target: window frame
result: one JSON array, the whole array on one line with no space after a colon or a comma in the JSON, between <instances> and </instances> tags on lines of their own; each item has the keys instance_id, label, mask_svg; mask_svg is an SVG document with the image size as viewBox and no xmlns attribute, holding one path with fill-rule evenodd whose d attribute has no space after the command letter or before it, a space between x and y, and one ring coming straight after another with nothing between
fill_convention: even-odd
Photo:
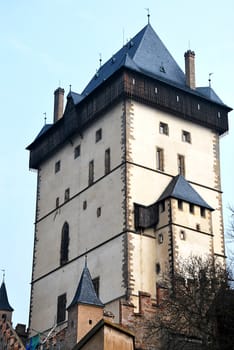
<instances>
[{"instance_id":1,"label":"window frame","mask_svg":"<svg viewBox=\"0 0 234 350\"><path fill-rule=\"evenodd\" d=\"M111 155L110 148L107 148L105 151L105 157L104 161L105 165L104 163L105 168L105 172L104 172L106 176L109 172L110 174L111 168Z\"/></svg>"},{"instance_id":2,"label":"window frame","mask_svg":"<svg viewBox=\"0 0 234 350\"><path fill-rule=\"evenodd\" d=\"M159 124L159 133L163 135L169 136L169 128L168 124L160 121Z\"/></svg>"},{"instance_id":3,"label":"window frame","mask_svg":"<svg viewBox=\"0 0 234 350\"><path fill-rule=\"evenodd\" d=\"M182 140L182 142L191 143L191 133L185 130L182 130L182 136L181 134Z\"/></svg>"},{"instance_id":4,"label":"window frame","mask_svg":"<svg viewBox=\"0 0 234 350\"><path fill-rule=\"evenodd\" d=\"M81 147L80 143L79 145L77 145L74 149L74 159L75 159L79 157L80 157Z\"/></svg>"},{"instance_id":5,"label":"window frame","mask_svg":"<svg viewBox=\"0 0 234 350\"><path fill-rule=\"evenodd\" d=\"M89 163L89 169L88 180L88 184L89 186L93 184L94 180L94 160L91 160Z\"/></svg>"},{"instance_id":6,"label":"window frame","mask_svg":"<svg viewBox=\"0 0 234 350\"><path fill-rule=\"evenodd\" d=\"M58 173L61 169L61 161L59 160L55 162L54 169L55 174Z\"/></svg>"},{"instance_id":7,"label":"window frame","mask_svg":"<svg viewBox=\"0 0 234 350\"><path fill-rule=\"evenodd\" d=\"M161 171L163 172L164 170L164 149L159 147L156 147L156 170Z\"/></svg>"},{"instance_id":8,"label":"window frame","mask_svg":"<svg viewBox=\"0 0 234 350\"><path fill-rule=\"evenodd\" d=\"M181 154L177 154L178 171L179 174L185 177L185 156Z\"/></svg>"},{"instance_id":9,"label":"window frame","mask_svg":"<svg viewBox=\"0 0 234 350\"><path fill-rule=\"evenodd\" d=\"M57 324L64 322L66 319L66 312L67 296L65 292L57 297Z\"/></svg>"},{"instance_id":10,"label":"window frame","mask_svg":"<svg viewBox=\"0 0 234 350\"><path fill-rule=\"evenodd\" d=\"M60 252L60 266L62 266L66 264L69 260L69 243L70 239L69 234L69 225L66 221L63 225L61 235Z\"/></svg>"},{"instance_id":11,"label":"window frame","mask_svg":"<svg viewBox=\"0 0 234 350\"><path fill-rule=\"evenodd\" d=\"M98 142L102 139L102 128L98 128L100 129L96 130L95 139L96 144Z\"/></svg>"}]
</instances>

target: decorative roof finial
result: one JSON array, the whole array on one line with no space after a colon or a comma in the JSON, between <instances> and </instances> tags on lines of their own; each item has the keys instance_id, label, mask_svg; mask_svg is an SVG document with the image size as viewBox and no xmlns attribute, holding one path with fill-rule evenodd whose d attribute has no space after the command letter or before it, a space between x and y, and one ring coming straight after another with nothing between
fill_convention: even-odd
<instances>
[{"instance_id":1,"label":"decorative roof finial","mask_svg":"<svg viewBox=\"0 0 234 350\"><path fill-rule=\"evenodd\" d=\"M87 267L87 250L86 248L85 261L85 267Z\"/></svg>"},{"instance_id":2,"label":"decorative roof finial","mask_svg":"<svg viewBox=\"0 0 234 350\"><path fill-rule=\"evenodd\" d=\"M70 83L69 88L70 89L69 92L71 92L71 89L72 85Z\"/></svg>"},{"instance_id":3,"label":"decorative roof finial","mask_svg":"<svg viewBox=\"0 0 234 350\"><path fill-rule=\"evenodd\" d=\"M215 74L213 73L209 73L209 80L208 78L209 84L210 89L211 87L211 75Z\"/></svg>"},{"instance_id":4,"label":"decorative roof finial","mask_svg":"<svg viewBox=\"0 0 234 350\"><path fill-rule=\"evenodd\" d=\"M1 269L1 270L3 273L3 282L5 282L5 269Z\"/></svg>"},{"instance_id":5,"label":"decorative roof finial","mask_svg":"<svg viewBox=\"0 0 234 350\"><path fill-rule=\"evenodd\" d=\"M100 68L102 64L102 55L103 54L99 53L99 58Z\"/></svg>"},{"instance_id":6,"label":"decorative roof finial","mask_svg":"<svg viewBox=\"0 0 234 350\"><path fill-rule=\"evenodd\" d=\"M146 12L147 10L148 24L150 23L150 9L149 8L145 8Z\"/></svg>"},{"instance_id":7,"label":"decorative roof finial","mask_svg":"<svg viewBox=\"0 0 234 350\"><path fill-rule=\"evenodd\" d=\"M46 116L46 112L43 113L44 117L44 125L46 125L47 117Z\"/></svg>"}]
</instances>

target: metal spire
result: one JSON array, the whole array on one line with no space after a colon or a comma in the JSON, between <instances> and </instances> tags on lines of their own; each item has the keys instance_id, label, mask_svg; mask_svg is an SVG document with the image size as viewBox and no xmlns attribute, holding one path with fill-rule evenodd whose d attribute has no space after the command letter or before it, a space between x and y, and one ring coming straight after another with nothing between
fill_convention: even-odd
<instances>
[{"instance_id":1,"label":"metal spire","mask_svg":"<svg viewBox=\"0 0 234 350\"><path fill-rule=\"evenodd\" d=\"M87 250L86 248L85 261L85 267L87 267Z\"/></svg>"},{"instance_id":2,"label":"metal spire","mask_svg":"<svg viewBox=\"0 0 234 350\"><path fill-rule=\"evenodd\" d=\"M103 54L99 53L99 62L101 68L102 62L102 55Z\"/></svg>"},{"instance_id":3,"label":"metal spire","mask_svg":"<svg viewBox=\"0 0 234 350\"><path fill-rule=\"evenodd\" d=\"M5 282L5 269L1 269L1 270L3 273L3 282Z\"/></svg>"},{"instance_id":4,"label":"metal spire","mask_svg":"<svg viewBox=\"0 0 234 350\"><path fill-rule=\"evenodd\" d=\"M44 125L46 125L47 117L46 116L46 112L43 113L44 117Z\"/></svg>"},{"instance_id":5,"label":"metal spire","mask_svg":"<svg viewBox=\"0 0 234 350\"><path fill-rule=\"evenodd\" d=\"M211 87L211 75L213 75L213 73L209 73L209 80L208 78L209 84L210 89Z\"/></svg>"},{"instance_id":6,"label":"metal spire","mask_svg":"<svg viewBox=\"0 0 234 350\"><path fill-rule=\"evenodd\" d=\"M146 12L147 10L148 24L150 24L150 9L149 8L145 8Z\"/></svg>"}]
</instances>

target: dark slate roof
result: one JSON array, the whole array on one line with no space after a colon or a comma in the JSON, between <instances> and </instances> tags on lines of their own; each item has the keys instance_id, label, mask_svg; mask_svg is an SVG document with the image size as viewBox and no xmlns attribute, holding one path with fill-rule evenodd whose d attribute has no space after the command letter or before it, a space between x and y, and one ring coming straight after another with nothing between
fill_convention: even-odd
<instances>
[{"instance_id":1,"label":"dark slate roof","mask_svg":"<svg viewBox=\"0 0 234 350\"><path fill-rule=\"evenodd\" d=\"M5 283L3 280L0 290L0 310L9 311L14 311L14 310L10 305L8 299Z\"/></svg>"},{"instance_id":2,"label":"dark slate roof","mask_svg":"<svg viewBox=\"0 0 234 350\"><path fill-rule=\"evenodd\" d=\"M174 198L179 199L192 204L198 205L198 206L206 208L210 210L213 210L213 208L209 206L187 181L182 175L176 175L171 181L159 198L158 202L168 198Z\"/></svg>"},{"instance_id":3,"label":"dark slate roof","mask_svg":"<svg viewBox=\"0 0 234 350\"><path fill-rule=\"evenodd\" d=\"M132 39L125 45L102 66L100 68L86 87L82 93L82 95L86 95L93 91L98 86L112 75L119 69L122 67L126 67L160 79L171 81L182 86L185 86L185 75L153 29L149 23Z\"/></svg>"},{"instance_id":4,"label":"dark slate roof","mask_svg":"<svg viewBox=\"0 0 234 350\"><path fill-rule=\"evenodd\" d=\"M67 98L72 98L74 104L77 104L85 97L75 92L72 91L71 90L67 96Z\"/></svg>"},{"instance_id":5,"label":"dark slate roof","mask_svg":"<svg viewBox=\"0 0 234 350\"><path fill-rule=\"evenodd\" d=\"M39 133L36 137L33 142L37 139L43 134L49 130L53 125L54 124L45 124Z\"/></svg>"},{"instance_id":6,"label":"dark slate roof","mask_svg":"<svg viewBox=\"0 0 234 350\"><path fill-rule=\"evenodd\" d=\"M223 104L223 102L214 91L211 87L198 87L197 86L196 91L204 96L209 99L217 103L222 104Z\"/></svg>"},{"instance_id":7,"label":"dark slate roof","mask_svg":"<svg viewBox=\"0 0 234 350\"><path fill-rule=\"evenodd\" d=\"M104 305L100 300L95 292L91 276L88 267L85 265L74 297L71 303L68 307L68 309L74 305L79 304L87 304L102 307L104 307Z\"/></svg>"}]
</instances>

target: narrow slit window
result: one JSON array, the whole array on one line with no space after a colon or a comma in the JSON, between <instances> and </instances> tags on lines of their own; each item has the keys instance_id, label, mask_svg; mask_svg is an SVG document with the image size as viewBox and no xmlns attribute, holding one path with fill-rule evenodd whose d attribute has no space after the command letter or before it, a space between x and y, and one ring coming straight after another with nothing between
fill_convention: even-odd
<instances>
[{"instance_id":1,"label":"narrow slit window","mask_svg":"<svg viewBox=\"0 0 234 350\"><path fill-rule=\"evenodd\" d=\"M69 250L69 226L67 222L65 222L62 229L61 238L60 256L60 267L68 262Z\"/></svg>"},{"instance_id":2,"label":"narrow slit window","mask_svg":"<svg viewBox=\"0 0 234 350\"><path fill-rule=\"evenodd\" d=\"M179 199L178 199L177 203L178 207L179 210L183 210L183 201Z\"/></svg>"},{"instance_id":3,"label":"narrow slit window","mask_svg":"<svg viewBox=\"0 0 234 350\"><path fill-rule=\"evenodd\" d=\"M182 155L178 154L178 173L181 175L185 176L185 157Z\"/></svg>"},{"instance_id":4,"label":"narrow slit window","mask_svg":"<svg viewBox=\"0 0 234 350\"><path fill-rule=\"evenodd\" d=\"M102 129L101 128L97 130L96 133L96 143L100 141L102 138Z\"/></svg>"},{"instance_id":5,"label":"narrow slit window","mask_svg":"<svg viewBox=\"0 0 234 350\"><path fill-rule=\"evenodd\" d=\"M59 172L61 168L61 164L60 160L56 162L55 165L55 173Z\"/></svg>"},{"instance_id":6,"label":"narrow slit window","mask_svg":"<svg viewBox=\"0 0 234 350\"><path fill-rule=\"evenodd\" d=\"M110 152L110 148L109 148L105 150L105 175L109 173L111 168L111 161Z\"/></svg>"},{"instance_id":7,"label":"narrow slit window","mask_svg":"<svg viewBox=\"0 0 234 350\"><path fill-rule=\"evenodd\" d=\"M101 278L97 277L92 280L94 288L95 291L97 296L99 297L99 293L100 283L100 279Z\"/></svg>"},{"instance_id":8,"label":"narrow slit window","mask_svg":"<svg viewBox=\"0 0 234 350\"><path fill-rule=\"evenodd\" d=\"M200 207L200 213L201 217L205 217L204 218L206 217L206 209L204 207Z\"/></svg>"},{"instance_id":9,"label":"narrow slit window","mask_svg":"<svg viewBox=\"0 0 234 350\"><path fill-rule=\"evenodd\" d=\"M80 145L79 145L75 147L74 152L74 157L75 159L79 157L80 155Z\"/></svg>"},{"instance_id":10,"label":"narrow slit window","mask_svg":"<svg viewBox=\"0 0 234 350\"><path fill-rule=\"evenodd\" d=\"M64 196L64 202L67 202L70 198L70 190L68 187L65 191Z\"/></svg>"},{"instance_id":11,"label":"narrow slit window","mask_svg":"<svg viewBox=\"0 0 234 350\"><path fill-rule=\"evenodd\" d=\"M162 171L164 171L164 152L162 148L157 148L156 151L156 169Z\"/></svg>"},{"instance_id":12,"label":"narrow slit window","mask_svg":"<svg viewBox=\"0 0 234 350\"><path fill-rule=\"evenodd\" d=\"M89 173L88 184L91 185L93 184L94 180L94 162L93 160L89 162Z\"/></svg>"},{"instance_id":13,"label":"narrow slit window","mask_svg":"<svg viewBox=\"0 0 234 350\"><path fill-rule=\"evenodd\" d=\"M194 214L194 204L191 204L190 202L189 206L189 210L191 214Z\"/></svg>"},{"instance_id":14,"label":"narrow slit window","mask_svg":"<svg viewBox=\"0 0 234 350\"><path fill-rule=\"evenodd\" d=\"M57 324L61 323L61 322L65 321L66 317L66 293L62 294L63 295L58 296L57 301Z\"/></svg>"}]
</instances>

